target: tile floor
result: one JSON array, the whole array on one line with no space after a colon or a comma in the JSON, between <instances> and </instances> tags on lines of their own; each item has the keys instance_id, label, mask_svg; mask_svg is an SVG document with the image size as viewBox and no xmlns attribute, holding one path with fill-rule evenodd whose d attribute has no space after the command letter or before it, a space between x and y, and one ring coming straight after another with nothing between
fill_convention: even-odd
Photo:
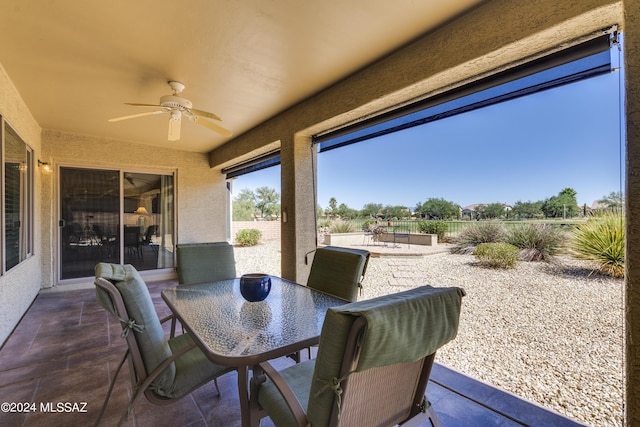
<instances>
[{"instance_id":1,"label":"tile floor","mask_svg":"<svg viewBox=\"0 0 640 427\"><path fill-rule=\"evenodd\" d=\"M120 338L121 326L96 303L94 289L61 290L64 286L40 293L18 326L0 350L0 402L35 403L35 410L24 413L0 413L0 426L72 426L77 427L94 425L112 376L125 350L124 341ZM433 371L427 394L435 408L443 427L493 426L581 426L575 422L437 364ZM212 383L171 405L160 407L152 405L142 398L134 407L125 426L216 426L233 427L240 426L236 373L229 373L218 380L223 395L217 396ZM114 426L126 408L131 389L127 365L120 374L101 426ZM159 281L148 284L160 317L166 316L170 312L160 297L160 290L177 284L171 281ZM76 403L84 412L43 411L49 403L55 408L58 402ZM275 364L279 368L294 362L281 358ZM262 427L273 427L269 419L262 421Z\"/></svg>"}]
</instances>

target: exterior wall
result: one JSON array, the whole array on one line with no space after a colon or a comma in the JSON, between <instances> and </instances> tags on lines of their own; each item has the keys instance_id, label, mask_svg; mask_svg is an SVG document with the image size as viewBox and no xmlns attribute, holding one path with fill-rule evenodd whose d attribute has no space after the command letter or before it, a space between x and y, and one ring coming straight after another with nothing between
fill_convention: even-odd
<instances>
[{"instance_id":1,"label":"exterior wall","mask_svg":"<svg viewBox=\"0 0 640 427\"><path fill-rule=\"evenodd\" d=\"M41 279L40 272L40 263L43 255L41 248L44 246L39 228L37 224L40 219L40 201L38 196L41 191L41 174L37 168L34 172L34 214L36 224L34 228L34 254L29 258L4 275L0 277L0 345L5 341L35 298L40 288ZM0 66L0 113L8 123L34 151L34 161L35 165L41 153L41 130L5 72Z\"/></svg>"},{"instance_id":2,"label":"exterior wall","mask_svg":"<svg viewBox=\"0 0 640 427\"><path fill-rule=\"evenodd\" d=\"M56 131L45 130L41 139L46 158L54 165L54 171L59 166L73 166L105 168L123 168L135 170L164 171L176 171L177 243L185 243L226 240L226 223L227 219L226 200L227 195L225 179L221 172L210 168L205 154L183 151L170 148L163 149L129 142L105 139ZM51 246L45 249L45 262L43 262L43 287L48 287L56 284L57 264L57 220L58 204L55 188L57 180L57 171L48 176L47 188L43 193L43 212L41 224L43 231L51 242Z\"/></svg>"},{"instance_id":3,"label":"exterior wall","mask_svg":"<svg viewBox=\"0 0 640 427\"><path fill-rule=\"evenodd\" d=\"M625 17L624 28L625 64L627 160L626 191L626 246L625 265L626 269L625 288L625 370L626 383L625 426L640 426L640 77L640 0L624 0Z\"/></svg>"}]
</instances>

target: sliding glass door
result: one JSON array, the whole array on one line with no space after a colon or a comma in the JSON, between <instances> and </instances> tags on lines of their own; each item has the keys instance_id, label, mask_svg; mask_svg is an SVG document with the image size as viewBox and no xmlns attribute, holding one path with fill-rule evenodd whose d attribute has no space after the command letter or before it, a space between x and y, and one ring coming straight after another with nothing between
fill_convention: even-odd
<instances>
[{"instance_id":1,"label":"sliding glass door","mask_svg":"<svg viewBox=\"0 0 640 427\"><path fill-rule=\"evenodd\" d=\"M115 170L60 167L60 280L94 276L94 266L100 262L133 264L139 271L173 267L174 222L173 197L173 175L127 172Z\"/></svg>"}]
</instances>

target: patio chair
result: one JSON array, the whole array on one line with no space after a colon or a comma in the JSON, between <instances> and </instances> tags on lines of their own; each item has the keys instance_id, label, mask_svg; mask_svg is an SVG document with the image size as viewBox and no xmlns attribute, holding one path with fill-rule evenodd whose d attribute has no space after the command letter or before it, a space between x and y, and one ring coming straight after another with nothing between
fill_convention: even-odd
<instances>
[{"instance_id":1,"label":"patio chair","mask_svg":"<svg viewBox=\"0 0 640 427\"><path fill-rule=\"evenodd\" d=\"M250 404L252 425L259 425L261 418L268 416L278 427L299 426L392 426L396 424L417 426L428 419L434 427L441 425L425 395L427 385L436 350L456 337L463 292L462 288L434 288L426 286L403 292L349 304L328 310L323 324L317 357L277 372L267 361L255 368L251 386Z\"/></svg>"},{"instance_id":2,"label":"patio chair","mask_svg":"<svg viewBox=\"0 0 640 427\"><path fill-rule=\"evenodd\" d=\"M146 284L132 265L98 263L95 270L96 297L100 305L119 320L122 326L122 337L126 340L128 348L123 357L110 384L104 403L97 419L96 426L101 422L118 375L126 359L128 358L132 384L132 395L127 409L120 419L119 425L126 419L129 412L139 398L143 395L152 403L158 405L168 405L189 394L194 390L213 380L219 395L217 378L233 369L211 363L187 333L167 339L161 324L174 316L159 320Z\"/></svg>"},{"instance_id":3,"label":"patio chair","mask_svg":"<svg viewBox=\"0 0 640 427\"><path fill-rule=\"evenodd\" d=\"M398 230L393 232L393 239L394 247L399 247L398 244L398 240L402 239L406 239L407 245L408 243L408 248L410 248L410 232L408 231L402 231Z\"/></svg>"},{"instance_id":4,"label":"patio chair","mask_svg":"<svg viewBox=\"0 0 640 427\"><path fill-rule=\"evenodd\" d=\"M236 270L233 245L226 242L217 242L177 244L176 249L177 270L178 280L180 284L189 284L207 282L228 279L236 277Z\"/></svg>"},{"instance_id":5,"label":"patio chair","mask_svg":"<svg viewBox=\"0 0 640 427\"><path fill-rule=\"evenodd\" d=\"M358 292L362 293L362 284L370 256L370 251L332 246L327 246L316 250L307 282L307 286L343 299L347 302L357 301ZM297 361L301 361L299 352L290 356ZM311 348L308 348L308 357L311 358Z\"/></svg>"},{"instance_id":6,"label":"patio chair","mask_svg":"<svg viewBox=\"0 0 640 427\"><path fill-rule=\"evenodd\" d=\"M370 257L370 251L356 249L332 246L326 246L316 250L307 282L307 286L343 299L348 302L352 302L356 300L358 295L358 291L362 292L362 285Z\"/></svg>"}]
</instances>

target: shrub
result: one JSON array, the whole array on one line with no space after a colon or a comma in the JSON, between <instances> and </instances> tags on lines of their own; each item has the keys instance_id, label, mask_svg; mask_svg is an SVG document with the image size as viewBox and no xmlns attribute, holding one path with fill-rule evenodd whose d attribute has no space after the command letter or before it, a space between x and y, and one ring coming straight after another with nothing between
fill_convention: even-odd
<instances>
[{"instance_id":1,"label":"shrub","mask_svg":"<svg viewBox=\"0 0 640 427\"><path fill-rule=\"evenodd\" d=\"M551 257L559 252L563 245L565 234L560 228L544 224L532 224L531 223L518 225L508 228L506 236L506 242L518 247L520 251L521 258L526 261L539 261L544 260L548 261Z\"/></svg>"},{"instance_id":2,"label":"shrub","mask_svg":"<svg viewBox=\"0 0 640 427\"><path fill-rule=\"evenodd\" d=\"M478 259L481 265L494 268L511 268L515 266L520 257L518 248L510 244L502 242L496 243L483 243L477 246L473 253Z\"/></svg>"},{"instance_id":3,"label":"shrub","mask_svg":"<svg viewBox=\"0 0 640 427\"><path fill-rule=\"evenodd\" d=\"M438 240L440 242L444 241L445 234L448 230L448 226L445 221L437 220L424 220L417 223L419 233L430 234L437 234Z\"/></svg>"},{"instance_id":4,"label":"shrub","mask_svg":"<svg viewBox=\"0 0 640 427\"><path fill-rule=\"evenodd\" d=\"M575 254L581 258L595 261L600 271L611 275L615 277L624 277L625 229L625 222L624 217L620 214L613 213L589 219L585 224L577 226L574 231L571 247Z\"/></svg>"},{"instance_id":5,"label":"shrub","mask_svg":"<svg viewBox=\"0 0 640 427\"><path fill-rule=\"evenodd\" d=\"M364 221L364 222L362 226L363 231L371 231L376 227L377 223L377 221L372 219L371 219Z\"/></svg>"},{"instance_id":6,"label":"shrub","mask_svg":"<svg viewBox=\"0 0 640 427\"><path fill-rule=\"evenodd\" d=\"M352 223L347 221L336 221L331 223L330 229L330 233L346 233L353 232L354 228Z\"/></svg>"},{"instance_id":7,"label":"shrub","mask_svg":"<svg viewBox=\"0 0 640 427\"><path fill-rule=\"evenodd\" d=\"M257 229L242 229L237 232L235 238L236 242L241 246L254 246L258 244L262 236L262 232Z\"/></svg>"},{"instance_id":8,"label":"shrub","mask_svg":"<svg viewBox=\"0 0 640 427\"><path fill-rule=\"evenodd\" d=\"M455 241L455 245L452 250L455 253L472 253L477 246L483 243L489 243L504 242L506 233L504 226L500 222L494 221L480 221L466 227L461 231Z\"/></svg>"},{"instance_id":9,"label":"shrub","mask_svg":"<svg viewBox=\"0 0 640 427\"><path fill-rule=\"evenodd\" d=\"M320 222L319 220L318 227L320 229L324 229L328 230L331 225L331 221L329 220L321 220Z\"/></svg>"}]
</instances>

